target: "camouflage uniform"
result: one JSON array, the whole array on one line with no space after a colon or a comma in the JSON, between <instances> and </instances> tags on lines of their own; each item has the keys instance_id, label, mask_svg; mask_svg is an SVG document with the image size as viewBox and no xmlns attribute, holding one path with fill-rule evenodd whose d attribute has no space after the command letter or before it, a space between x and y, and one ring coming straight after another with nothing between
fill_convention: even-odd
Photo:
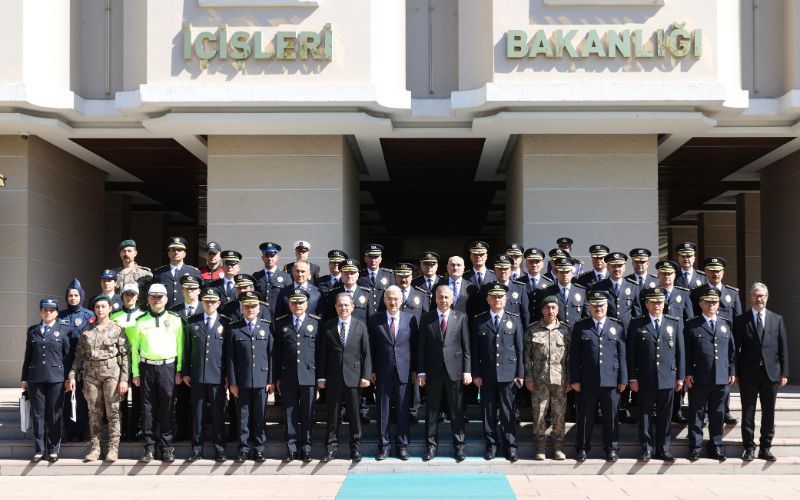
<instances>
[{"instance_id":1,"label":"camouflage uniform","mask_svg":"<svg viewBox=\"0 0 800 500\"><path fill-rule=\"evenodd\" d=\"M113 270L117 274L116 281L116 290L119 294L124 284L137 284L140 290L140 297L146 297L146 285L152 280L153 276L151 269L134 263L131 267L127 268L120 267Z\"/></svg>"},{"instance_id":2,"label":"camouflage uniform","mask_svg":"<svg viewBox=\"0 0 800 500\"><path fill-rule=\"evenodd\" d=\"M76 371L83 366L83 393L88 403L91 450L84 460L98 460L100 453L100 437L104 411L109 425L109 450L106 460L116 459L120 437L120 396L117 389L119 382L128 382L129 374L129 349L126 337L121 327L113 322L106 325L94 325L83 332L76 348L76 355L68 378L74 380Z\"/></svg>"},{"instance_id":3,"label":"camouflage uniform","mask_svg":"<svg viewBox=\"0 0 800 500\"><path fill-rule=\"evenodd\" d=\"M551 330L546 327L543 321L538 321L531 324L525 333L524 341L525 383L534 382L534 388L531 395L533 415L534 433L537 443L537 458L543 459L546 439L545 433L546 427L545 417L549 402L552 416L554 448L559 453L566 433L564 428L566 403L566 389L568 385L568 358L570 338L569 325L560 321L557 327Z\"/></svg>"}]
</instances>

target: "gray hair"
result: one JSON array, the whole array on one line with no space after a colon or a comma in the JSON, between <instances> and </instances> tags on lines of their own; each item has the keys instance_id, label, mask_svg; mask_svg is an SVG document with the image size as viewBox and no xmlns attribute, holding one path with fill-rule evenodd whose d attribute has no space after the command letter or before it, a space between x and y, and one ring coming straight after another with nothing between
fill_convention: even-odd
<instances>
[{"instance_id":1,"label":"gray hair","mask_svg":"<svg viewBox=\"0 0 800 500\"><path fill-rule=\"evenodd\" d=\"M768 288L764 283L758 282L754 282L749 289L749 290L748 294L752 294L754 291L758 290L762 290L767 297L769 294Z\"/></svg>"},{"instance_id":2,"label":"gray hair","mask_svg":"<svg viewBox=\"0 0 800 500\"><path fill-rule=\"evenodd\" d=\"M343 298L347 298L350 303L353 304L353 297L347 292L342 292L338 294L337 294L336 298L335 303L337 303Z\"/></svg>"},{"instance_id":3,"label":"gray hair","mask_svg":"<svg viewBox=\"0 0 800 500\"><path fill-rule=\"evenodd\" d=\"M391 285L384 290L384 296L385 296L391 293L395 294L400 297L402 298L402 292L401 288L395 285Z\"/></svg>"}]
</instances>

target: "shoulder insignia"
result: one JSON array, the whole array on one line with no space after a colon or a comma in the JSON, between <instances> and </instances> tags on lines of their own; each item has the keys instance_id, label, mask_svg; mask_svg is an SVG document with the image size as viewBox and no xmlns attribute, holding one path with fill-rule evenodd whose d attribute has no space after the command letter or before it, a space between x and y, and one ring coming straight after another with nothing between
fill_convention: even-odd
<instances>
[{"instance_id":1,"label":"shoulder insignia","mask_svg":"<svg viewBox=\"0 0 800 500\"><path fill-rule=\"evenodd\" d=\"M157 268L152 272L157 273L158 273L169 269L169 265L164 265Z\"/></svg>"},{"instance_id":2,"label":"shoulder insignia","mask_svg":"<svg viewBox=\"0 0 800 500\"><path fill-rule=\"evenodd\" d=\"M594 274L594 271L592 270L588 271L586 271L580 274L578 277L579 278L593 274Z\"/></svg>"},{"instance_id":3,"label":"shoulder insignia","mask_svg":"<svg viewBox=\"0 0 800 500\"><path fill-rule=\"evenodd\" d=\"M186 267L191 270L194 270L199 272L199 270L198 268L188 264L184 264L184 267Z\"/></svg>"},{"instance_id":4,"label":"shoulder insignia","mask_svg":"<svg viewBox=\"0 0 800 500\"><path fill-rule=\"evenodd\" d=\"M701 275L705 276L705 272L701 270L697 269L699 270L695 270L695 272L699 274L700 275Z\"/></svg>"},{"instance_id":5,"label":"shoulder insignia","mask_svg":"<svg viewBox=\"0 0 800 500\"><path fill-rule=\"evenodd\" d=\"M723 320L728 323L732 323L732 320L726 317L718 315L718 320Z\"/></svg>"},{"instance_id":6,"label":"shoulder insignia","mask_svg":"<svg viewBox=\"0 0 800 500\"><path fill-rule=\"evenodd\" d=\"M519 279L515 279L517 280L512 280L512 282L524 286L528 284L524 282Z\"/></svg>"},{"instance_id":7,"label":"shoulder insignia","mask_svg":"<svg viewBox=\"0 0 800 500\"><path fill-rule=\"evenodd\" d=\"M553 281L553 279L548 276L550 275L541 275L540 273L540 279L543 279L552 283Z\"/></svg>"},{"instance_id":8,"label":"shoulder insignia","mask_svg":"<svg viewBox=\"0 0 800 500\"><path fill-rule=\"evenodd\" d=\"M658 277L658 276L651 273L648 273L648 276L654 279L657 279Z\"/></svg>"},{"instance_id":9,"label":"shoulder insignia","mask_svg":"<svg viewBox=\"0 0 800 500\"><path fill-rule=\"evenodd\" d=\"M569 327L569 324L563 321L560 321L559 319L559 324L565 326Z\"/></svg>"},{"instance_id":10,"label":"shoulder insignia","mask_svg":"<svg viewBox=\"0 0 800 500\"><path fill-rule=\"evenodd\" d=\"M623 325L623 322L617 318L607 317L607 319L609 319L621 325Z\"/></svg>"},{"instance_id":11,"label":"shoulder insignia","mask_svg":"<svg viewBox=\"0 0 800 500\"><path fill-rule=\"evenodd\" d=\"M180 315L171 310L167 310L166 313L167 314L169 314L178 318L180 318Z\"/></svg>"},{"instance_id":12,"label":"shoulder insignia","mask_svg":"<svg viewBox=\"0 0 800 500\"><path fill-rule=\"evenodd\" d=\"M680 317L679 319L678 317L666 314L663 315L663 316L669 319L675 320L676 321L680 321Z\"/></svg>"},{"instance_id":13,"label":"shoulder insignia","mask_svg":"<svg viewBox=\"0 0 800 500\"><path fill-rule=\"evenodd\" d=\"M146 312L146 313L142 315L135 319L136 324L137 323L146 319L152 318L151 314L148 312Z\"/></svg>"},{"instance_id":14,"label":"shoulder insignia","mask_svg":"<svg viewBox=\"0 0 800 500\"><path fill-rule=\"evenodd\" d=\"M318 321L322 319L321 318L319 315L313 314L308 314L308 316Z\"/></svg>"},{"instance_id":15,"label":"shoulder insignia","mask_svg":"<svg viewBox=\"0 0 800 500\"><path fill-rule=\"evenodd\" d=\"M690 291L690 289L685 287L675 285L674 288L677 289L685 291Z\"/></svg>"},{"instance_id":16,"label":"shoulder insignia","mask_svg":"<svg viewBox=\"0 0 800 500\"><path fill-rule=\"evenodd\" d=\"M702 284L692 288L691 291L693 292L698 289L702 287L706 287L708 285L704 285Z\"/></svg>"},{"instance_id":17,"label":"shoulder insignia","mask_svg":"<svg viewBox=\"0 0 800 500\"><path fill-rule=\"evenodd\" d=\"M630 283L638 286L638 281L630 277L627 277L626 280L627 281Z\"/></svg>"},{"instance_id":18,"label":"shoulder insignia","mask_svg":"<svg viewBox=\"0 0 800 500\"><path fill-rule=\"evenodd\" d=\"M286 314L279 317L275 318L276 323L277 322L286 318L290 315L288 314Z\"/></svg>"},{"instance_id":19,"label":"shoulder insignia","mask_svg":"<svg viewBox=\"0 0 800 500\"><path fill-rule=\"evenodd\" d=\"M489 314L489 311L483 311L483 312L476 314L475 317L476 318Z\"/></svg>"},{"instance_id":20,"label":"shoulder insignia","mask_svg":"<svg viewBox=\"0 0 800 500\"><path fill-rule=\"evenodd\" d=\"M203 312L201 308L201 312L198 312L188 317L187 320L190 320L194 318L201 317L203 316Z\"/></svg>"},{"instance_id":21,"label":"shoulder insignia","mask_svg":"<svg viewBox=\"0 0 800 500\"><path fill-rule=\"evenodd\" d=\"M428 295L428 291L416 285L415 284L412 288L426 295Z\"/></svg>"},{"instance_id":22,"label":"shoulder insignia","mask_svg":"<svg viewBox=\"0 0 800 500\"><path fill-rule=\"evenodd\" d=\"M575 286L577 286L579 288L586 290L586 286L585 286L582 284L573 282L572 284Z\"/></svg>"},{"instance_id":23,"label":"shoulder insignia","mask_svg":"<svg viewBox=\"0 0 800 500\"><path fill-rule=\"evenodd\" d=\"M264 323L270 324L271 322L271 320L262 318L259 318L259 322L260 321Z\"/></svg>"},{"instance_id":24,"label":"shoulder insignia","mask_svg":"<svg viewBox=\"0 0 800 500\"><path fill-rule=\"evenodd\" d=\"M738 288L731 286L727 285L723 285L727 288L738 292L739 290Z\"/></svg>"},{"instance_id":25,"label":"shoulder insignia","mask_svg":"<svg viewBox=\"0 0 800 500\"><path fill-rule=\"evenodd\" d=\"M637 316L632 318L632 320L636 320L640 319L645 318L646 315L642 314L644 315Z\"/></svg>"},{"instance_id":26,"label":"shoulder insignia","mask_svg":"<svg viewBox=\"0 0 800 500\"><path fill-rule=\"evenodd\" d=\"M140 269L144 270L148 272L152 272L153 271L149 268L145 266L139 266L139 270Z\"/></svg>"},{"instance_id":27,"label":"shoulder insignia","mask_svg":"<svg viewBox=\"0 0 800 500\"><path fill-rule=\"evenodd\" d=\"M359 285L358 284L358 288L363 290L367 292L373 292L374 290L373 288L365 286Z\"/></svg>"},{"instance_id":28,"label":"shoulder insignia","mask_svg":"<svg viewBox=\"0 0 800 500\"><path fill-rule=\"evenodd\" d=\"M511 316L519 318L520 316L519 314L511 311L504 311L505 313Z\"/></svg>"}]
</instances>

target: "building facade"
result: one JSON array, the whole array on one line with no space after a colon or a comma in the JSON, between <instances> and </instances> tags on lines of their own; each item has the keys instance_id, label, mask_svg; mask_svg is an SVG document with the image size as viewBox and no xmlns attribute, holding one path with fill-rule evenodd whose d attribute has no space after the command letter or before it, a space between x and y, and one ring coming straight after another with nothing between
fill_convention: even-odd
<instances>
[{"instance_id":1,"label":"building facade","mask_svg":"<svg viewBox=\"0 0 800 500\"><path fill-rule=\"evenodd\" d=\"M575 239L575 256L586 261L590 243L604 243L621 252L642 245L665 257L677 241L697 241L702 256L723 256L729 261L725 282L745 288L758 279L771 288L770 307L787 317L795 377L800 374L800 312L793 308L798 264L791 247L800 216L800 0L182 0L0 0L5 64L0 65L0 173L7 179L0 192L0 384L16 385L26 326L37 319L36 303L47 294L59 296L74 275L93 293L101 268L117 266L116 243L131 236L139 242L140 263L153 267L166 263L165 239L178 234L190 240L190 261L198 263L207 240L243 252L245 272L260 268L258 244L269 239L283 245L283 263L291 260L293 240L311 241L311 259L324 266L327 249L340 248L355 256L366 242L384 242L387 263L432 247L443 255L464 254L464 242L480 237L497 249L512 241L549 250L561 235Z\"/></svg>"}]
</instances>

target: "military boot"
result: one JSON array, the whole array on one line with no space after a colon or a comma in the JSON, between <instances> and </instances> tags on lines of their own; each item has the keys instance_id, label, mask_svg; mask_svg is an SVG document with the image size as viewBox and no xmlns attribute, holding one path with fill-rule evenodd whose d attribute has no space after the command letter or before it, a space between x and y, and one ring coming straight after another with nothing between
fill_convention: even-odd
<instances>
[{"instance_id":1,"label":"military boot","mask_svg":"<svg viewBox=\"0 0 800 500\"><path fill-rule=\"evenodd\" d=\"M533 460L545 460L546 456L546 437L538 437L536 444L536 453Z\"/></svg>"},{"instance_id":2,"label":"military boot","mask_svg":"<svg viewBox=\"0 0 800 500\"><path fill-rule=\"evenodd\" d=\"M109 446L108 451L104 460L108 462L115 462L118 458L119 443L120 439L119 437L114 438L112 437L109 442Z\"/></svg>"},{"instance_id":3,"label":"military boot","mask_svg":"<svg viewBox=\"0 0 800 500\"><path fill-rule=\"evenodd\" d=\"M88 454L84 457L83 461L86 462L97 461L100 457L101 452L100 445L100 441L98 436L92 436L90 440L90 449Z\"/></svg>"},{"instance_id":4,"label":"military boot","mask_svg":"<svg viewBox=\"0 0 800 500\"><path fill-rule=\"evenodd\" d=\"M565 460L566 456L564 452L563 451L563 445L562 441L555 441L554 444L554 460Z\"/></svg>"}]
</instances>

